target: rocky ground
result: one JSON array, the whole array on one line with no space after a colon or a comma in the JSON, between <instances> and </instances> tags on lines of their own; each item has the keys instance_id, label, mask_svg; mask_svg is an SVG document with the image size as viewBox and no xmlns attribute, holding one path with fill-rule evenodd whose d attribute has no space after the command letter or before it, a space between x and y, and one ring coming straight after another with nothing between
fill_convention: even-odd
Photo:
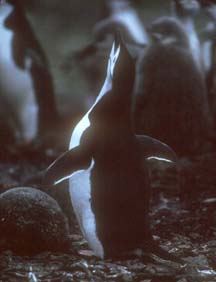
<instances>
[{"instance_id":1,"label":"rocky ground","mask_svg":"<svg viewBox=\"0 0 216 282\"><path fill-rule=\"evenodd\" d=\"M166 261L152 253L147 253L145 258L141 259L137 258L113 261L97 259L89 249L80 232L73 214L71 218L70 248L67 253L58 253L44 252L37 255L20 257L14 254L9 250L0 254L0 281L45 281L135 281L150 282L163 281L168 282L175 281L181 282L216 281L216 262L215 258L216 246L216 214L215 210L216 202L216 195L215 188L216 184L215 163L216 155L207 153L191 160L185 159L179 161L180 171L177 178L176 168L169 168L164 171L152 169L152 179L153 193L151 209L151 220L152 232L155 238L165 250L186 262L183 266L171 261ZM33 187L40 188L37 177L38 173L46 167L60 152L52 148L43 152L35 150L25 155L8 155L7 162L0 162L0 184L1 192L16 186L22 186L30 181ZM67 195L66 183L64 189L57 192L50 189L46 191L58 200L60 204ZM71 215L70 207L64 207L66 214Z\"/></svg>"}]
</instances>

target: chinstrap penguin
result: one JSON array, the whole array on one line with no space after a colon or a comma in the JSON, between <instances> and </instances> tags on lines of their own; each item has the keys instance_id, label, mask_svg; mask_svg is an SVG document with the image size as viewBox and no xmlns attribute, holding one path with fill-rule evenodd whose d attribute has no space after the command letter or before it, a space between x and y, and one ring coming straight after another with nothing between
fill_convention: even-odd
<instances>
[{"instance_id":1,"label":"chinstrap penguin","mask_svg":"<svg viewBox=\"0 0 216 282\"><path fill-rule=\"evenodd\" d=\"M44 181L45 185L56 184L69 178L69 187L72 205L83 234L89 245L97 256L101 258L112 258L124 256L140 248L145 252L154 251L169 259L173 259L171 255L160 248L154 241L151 235L148 216L150 197L151 196L149 178L146 161L149 157L157 155L175 161L176 156L172 149L156 140L146 136L138 136L134 134L131 119L131 103L135 72L135 65L125 46L120 38L116 38L112 47L108 63L106 79L102 88L93 105L76 126L72 134L68 151L58 158L46 171Z\"/></svg>"},{"instance_id":2,"label":"chinstrap penguin","mask_svg":"<svg viewBox=\"0 0 216 282\"><path fill-rule=\"evenodd\" d=\"M1 114L3 118L8 120L9 125L14 133L17 143L26 144L30 142L37 136L38 132L46 128L47 129L48 124L57 118L57 113L51 75L48 69L48 64L44 52L35 36L33 31L25 15L24 9L18 0L2 0L0 3L0 35L1 39L0 46L0 86Z\"/></svg>"}]
</instances>

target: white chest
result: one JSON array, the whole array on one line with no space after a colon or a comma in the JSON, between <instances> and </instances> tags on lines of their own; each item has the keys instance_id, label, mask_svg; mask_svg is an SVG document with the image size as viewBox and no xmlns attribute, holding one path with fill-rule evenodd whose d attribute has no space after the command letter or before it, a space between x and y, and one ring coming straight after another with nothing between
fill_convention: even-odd
<instances>
[{"instance_id":1,"label":"white chest","mask_svg":"<svg viewBox=\"0 0 216 282\"><path fill-rule=\"evenodd\" d=\"M84 236L88 242L89 245L98 257L104 258L104 251L102 245L97 236L96 229L95 217L91 207L91 183L90 181L91 171L94 165L94 161L92 160L91 164L88 169L84 170L80 170L72 174L69 181L70 191L70 195L73 208Z\"/></svg>"}]
</instances>

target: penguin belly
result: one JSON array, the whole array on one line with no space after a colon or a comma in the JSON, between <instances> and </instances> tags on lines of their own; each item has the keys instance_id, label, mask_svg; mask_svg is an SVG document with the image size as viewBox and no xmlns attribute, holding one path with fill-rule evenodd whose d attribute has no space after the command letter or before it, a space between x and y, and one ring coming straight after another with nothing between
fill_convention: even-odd
<instances>
[{"instance_id":1,"label":"penguin belly","mask_svg":"<svg viewBox=\"0 0 216 282\"><path fill-rule=\"evenodd\" d=\"M9 125L13 131L16 139L19 143L29 143L35 137L37 133L38 121L38 109L34 93L33 85L30 73L28 70L31 66L31 59L26 57L25 64L26 70L19 69L15 63L12 56L12 43L13 33L9 30L5 29L1 23L0 28L1 39L0 48L0 88L1 114L2 118L8 120Z\"/></svg>"},{"instance_id":2,"label":"penguin belly","mask_svg":"<svg viewBox=\"0 0 216 282\"><path fill-rule=\"evenodd\" d=\"M81 170L77 171L72 174L69 181L70 185L70 195L73 208L80 226L81 230L89 245L96 255L103 259L104 253L103 247L100 241L96 232L96 227L95 216L92 210L91 201L91 171L94 165L94 161L92 160L91 164L87 170Z\"/></svg>"}]
</instances>

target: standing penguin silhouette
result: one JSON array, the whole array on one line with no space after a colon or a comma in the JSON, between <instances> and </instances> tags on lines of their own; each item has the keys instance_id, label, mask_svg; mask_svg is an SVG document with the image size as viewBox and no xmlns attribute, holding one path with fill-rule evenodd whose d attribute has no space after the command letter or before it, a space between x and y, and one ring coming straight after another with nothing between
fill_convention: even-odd
<instances>
[{"instance_id":1,"label":"standing penguin silhouette","mask_svg":"<svg viewBox=\"0 0 216 282\"><path fill-rule=\"evenodd\" d=\"M176 154L166 145L156 140L146 136L136 136L133 131L131 119L131 103L135 72L135 65L121 39L117 37L114 42L110 55L107 70L107 75L102 89L93 105L76 126L72 134L69 147L70 150L58 158L46 171L44 184L56 184L61 181L69 178L69 186L71 201L82 232L95 254L101 258L117 257L127 255L140 248L147 252L152 251L169 259L174 259L154 242L151 233L149 223L149 205L151 193L146 161L149 156L159 155L174 160Z\"/></svg>"},{"instance_id":2,"label":"standing penguin silhouette","mask_svg":"<svg viewBox=\"0 0 216 282\"><path fill-rule=\"evenodd\" d=\"M26 17L22 6L18 0L0 0L0 7L0 87L1 113L5 119L9 119L9 125L14 133L17 143L24 144L28 143L34 139L37 135L38 131L42 132L48 128L58 116L56 108L55 99L51 75L48 69L48 64L44 53Z\"/></svg>"},{"instance_id":3,"label":"standing penguin silhouette","mask_svg":"<svg viewBox=\"0 0 216 282\"><path fill-rule=\"evenodd\" d=\"M216 128L216 74L216 20L216 3L213 1L203 1L205 0L201 1L201 2L208 17L208 21L207 25L204 30L201 31L201 37L203 41L202 47L203 51L203 58L205 70L207 88L208 90L208 96L210 108L213 116L214 122L214 128Z\"/></svg>"},{"instance_id":4,"label":"standing penguin silhouette","mask_svg":"<svg viewBox=\"0 0 216 282\"><path fill-rule=\"evenodd\" d=\"M204 78L193 58L186 33L180 22L171 17L162 17L153 22L148 31L152 38L152 42L148 48L140 65L139 71L143 78L137 88L134 110L136 132L140 134L144 133L153 137L157 138L171 146L179 156L183 156L199 154L203 148L211 130L211 121Z\"/></svg>"}]
</instances>

